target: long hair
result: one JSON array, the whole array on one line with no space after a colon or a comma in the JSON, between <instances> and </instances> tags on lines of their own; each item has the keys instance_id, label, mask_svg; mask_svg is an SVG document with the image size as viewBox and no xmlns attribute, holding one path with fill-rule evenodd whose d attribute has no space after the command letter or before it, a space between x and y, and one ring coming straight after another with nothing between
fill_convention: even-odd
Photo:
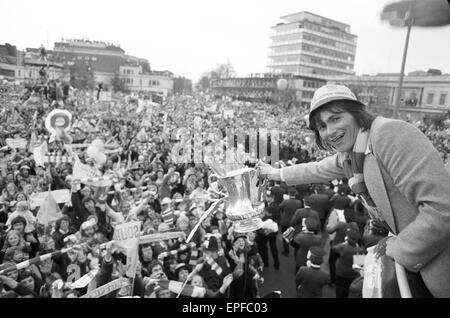
<instances>
[{"instance_id":1,"label":"long hair","mask_svg":"<svg viewBox=\"0 0 450 318\"><path fill-rule=\"evenodd\" d=\"M328 103L313 111L310 115L310 122L309 127L314 133L317 146L321 149L326 150L331 150L332 148L321 139L319 132L319 127L324 124L321 119L320 114L323 111L327 111L336 114L345 112L350 113L355 120L359 127L364 131L368 130L376 116L367 111L365 105L358 101L346 100L336 100Z\"/></svg>"},{"instance_id":2,"label":"long hair","mask_svg":"<svg viewBox=\"0 0 450 318\"><path fill-rule=\"evenodd\" d=\"M19 241L17 246L21 247L26 246L26 244L25 240L21 234L17 231L12 229L8 231L2 248L2 252L6 252L6 250L12 246L9 244L8 239L11 235L16 235L19 237Z\"/></svg>"}]
</instances>

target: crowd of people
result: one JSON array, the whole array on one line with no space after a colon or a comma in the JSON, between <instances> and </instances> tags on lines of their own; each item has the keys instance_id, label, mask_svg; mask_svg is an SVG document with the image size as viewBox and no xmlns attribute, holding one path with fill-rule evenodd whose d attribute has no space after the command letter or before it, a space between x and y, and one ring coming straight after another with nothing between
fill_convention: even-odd
<instances>
[{"instance_id":1,"label":"crowd of people","mask_svg":"<svg viewBox=\"0 0 450 318\"><path fill-rule=\"evenodd\" d=\"M353 255L364 254L366 248L374 245L388 233L382 225L370 219L362 204L354 197L345 179L328 184L288 187L282 182L273 182L268 190L262 220L272 219L279 227L278 231L263 229L243 234L236 232L226 213L226 205L221 205L203 220L190 241L186 239L223 189L219 181L211 179L211 167L201 162L181 161L178 150L195 138L194 120L201 118L200 132L206 145L214 141L211 132L232 128L245 130L263 128L280 130L280 161L271 164L281 167L323 158L328 154L313 144L314 136L305 120L307 109L263 102L236 105L229 99L217 99L207 94L199 93L192 96L168 96L162 105L153 103L144 93L132 95L114 94L111 101L99 101L96 91L77 90L55 82L47 95L42 86L28 88L3 82L0 97L0 227L0 297L65 298L86 296L98 288L126 275L127 256L113 240L115 226L130 221L139 221L141 235L183 232L182 236L139 245L137 266L131 289L119 288L103 297L119 297L132 296L146 298L197 297L221 297L238 298L277 297L280 293L261 294L260 287L264 282L264 269L270 265L269 248L275 270L281 268L276 239L283 239L283 255L292 253L296 266L294 286L298 297L321 297L324 285L335 286L336 297L361 297L363 269L353 264ZM31 197L50 190L70 190L70 200L54 204L58 219L44 222L41 215L50 213L51 204L31 205ZM72 114L71 130L64 136L52 136L46 127L46 117L53 109L65 109ZM78 182L73 179L75 159L97 171L99 176L114 175L113 184L101 186L86 181ZM448 161L449 138L448 129L433 130L420 124L444 158ZM105 162L100 164L91 158L84 147L70 147L79 144L90 145L97 138L110 148ZM47 142L49 153L66 159L37 164L34 150ZM26 139L26 145L11 148L11 140ZM226 109L233 109L233 116L225 119L222 112ZM205 111L212 102L218 107L215 112ZM22 268L19 264L42 258ZM329 271L323 270L323 262L328 263ZM251 166L255 161L249 159L247 163Z\"/></svg>"}]
</instances>

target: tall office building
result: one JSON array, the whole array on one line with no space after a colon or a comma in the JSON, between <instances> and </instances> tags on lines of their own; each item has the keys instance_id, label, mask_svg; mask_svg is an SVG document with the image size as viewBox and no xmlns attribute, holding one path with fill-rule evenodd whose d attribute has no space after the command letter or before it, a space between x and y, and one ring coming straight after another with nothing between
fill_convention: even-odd
<instances>
[{"instance_id":1,"label":"tall office building","mask_svg":"<svg viewBox=\"0 0 450 318\"><path fill-rule=\"evenodd\" d=\"M320 77L324 75L350 75L354 74L353 70L357 43L357 36L350 33L350 26L346 24L304 11L297 13L288 15L281 17L282 22L272 27L272 32L270 38L271 42L269 48L268 63L267 67L275 74L288 74L308 76L314 74Z\"/></svg>"}]
</instances>

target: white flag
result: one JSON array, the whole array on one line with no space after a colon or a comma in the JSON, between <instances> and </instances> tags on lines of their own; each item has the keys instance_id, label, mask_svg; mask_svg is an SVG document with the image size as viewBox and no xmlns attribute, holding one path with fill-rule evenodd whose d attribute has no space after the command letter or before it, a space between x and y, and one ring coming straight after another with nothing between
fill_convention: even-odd
<instances>
[{"instance_id":1,"label":"white flag","mask_svg":"<svg viewBox=\"0 0 450 318\"><path fill-rule=\"evenodd\" d=\"M45 156L48 152L48 148L47 143L45 140L40 146L34 148L33 152L33 156L36 164L36 166L40 166L45 167Z\"/></svg>"},{"instance_id":2,"label":"white flag","mask_svg":"<svg viewBox=\"0 0 450 318\"><path fill-rule=\"evenodd\" d=\"M38 223L45 225L49 225L48 224L57 220L62 217L62 213L59 208L59 207L50 190L49 190L47 196L41 206L37 214L36 218Z\"/></svg>"}]
</instances>

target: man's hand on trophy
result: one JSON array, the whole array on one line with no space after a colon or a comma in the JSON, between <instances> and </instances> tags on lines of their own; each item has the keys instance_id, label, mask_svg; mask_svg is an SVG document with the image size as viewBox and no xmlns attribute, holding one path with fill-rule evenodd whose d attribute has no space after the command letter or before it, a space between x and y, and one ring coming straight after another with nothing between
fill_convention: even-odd
<instances>
[{"instance_id":1,"label":"man's hand on trophy","mask_svg":"<svg viewBox=\"0 0 450 318\"><path fill-rule=\"evenodd\" d=\"M270 180L281 181L280 173L280 169L277 169L266 163L260 160L256 165L255 169L256 168L260 176L269 178Z\"/></svg>"}]
</instances>

